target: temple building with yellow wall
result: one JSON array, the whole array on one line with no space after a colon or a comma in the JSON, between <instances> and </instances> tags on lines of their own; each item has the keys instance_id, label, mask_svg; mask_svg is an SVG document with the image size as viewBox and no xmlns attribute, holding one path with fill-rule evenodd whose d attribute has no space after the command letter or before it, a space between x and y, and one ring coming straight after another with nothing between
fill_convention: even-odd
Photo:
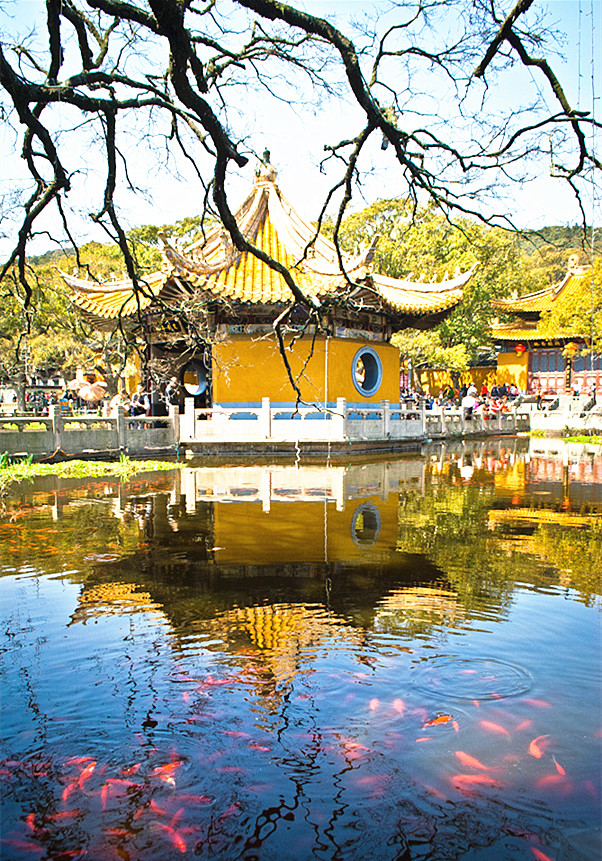
<instances>
[{"instance_id":1,"label":"temple building with yellow wall","mask_svg":"<svg viewBox=\"0 0 602 861\"><path fill-rule=\"evenodd\" d=\"M540 392L558 395L573 391L590 392L595 385L599 392L602 385L602 355L590 352L588 333L580 331L560 331L555 335L541 325L542 314L560 306L568 308L589 299L592 289L592 267L580 266L575 255L569 259L568 271L562 281L551 287L519 297L494 301L493 306L498 312L515 317L515 322L497 323L492 327L492 335L498 348L497 383L515 383L521 391L531 394Z\"/></svg>"},{"instance_id":2,"label":"temple building with yellow wall","mask_svg":"<svg viewBox=\"0 0 602 861\"><path fill-rule=\"evenodd\" d=\"M161 377L177 376L187 398L194 397L196 408L252 408L267 398L274 407L288 408L304 403L323 409L334 408L340 398L358 407L385 402L399 403L400 353L390 342L391 334L405 327L428 328L443 320L460 301L471 271L430 283L381 276L372 270L374 244L353 256L340 254L334 244L300 216L279 190L275 170L266 151L251 192L236 214L238 229L255 250L239 250L221 224L210 229L198 240L182 250L163 238L163 267L134 285L129 279L100 283L64 274L73 300L89 322L105 329L120 325L148 344L148 360L163 368ZM286 269L307 301L296 301L282 269Z\"/></svg>"}]
</instances>

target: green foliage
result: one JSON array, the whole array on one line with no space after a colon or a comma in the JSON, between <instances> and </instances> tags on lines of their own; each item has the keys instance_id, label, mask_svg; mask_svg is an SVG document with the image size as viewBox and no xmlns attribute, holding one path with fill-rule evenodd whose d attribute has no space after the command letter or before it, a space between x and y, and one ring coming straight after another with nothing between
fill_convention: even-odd
<instances>
[{"instance_id":1,"label":"green foliage","mask_svg":"<svg viewBox=\"0 0 602 861\"><path fill-rule=\"evenodd\" d=\"M516 235L498 228L491 228L468 219L456 219L453 223L432 205L415 211L406 199L382 200L347 218L341 228L340 236L342 247L351 252L379 237L374 263L375 271L394 277L405 277L441 280L458 270L465 271L477 263L477 268L464 292L464 300L433 333L403 333L395 341L416 363L441 364L461 371L491 344L490 327L494 314L491 307L492 299L532 290L545 286L540 277L532 273L528 265L529 258L522 252Z\"/></svg>"},{"instance_id":2,"label":"green foliage","mask_svg":"<svg viewBox=\"0 0 602 861\"><path fill-rule=\"evenodd\" d=\"M74 460L57 463L45 463L33 462L31 457L17 460L9 457L5 451L0 458L0 492L5 491L9 484L24 480L30 480L37 476L46 475L55 475L65 478L90 478L104 476L116 476L123 480L127 480L138 473L170 470L178 468L178 464L170 461L131 460L128 456L122 454L119 461L90 461Z\"/></svg>"},{"instance_id":3,"label":"green foliage","mask_svg":"<svg viewBox=\"0 0 602 861\"><path fill-rule=\"evenodd\" d=\"M569 338L581 334L588 342L588 347L585 352L589 352L589 342L593 340L592 345L595 352L602 351L602 259L597 259L594 263L592 271L591 283L578 295L573 297L571 303L564 303L556 302L552 308L542 314L539 327L543 333L553 336L564 335Z\"/></svg>"}]
</instances>

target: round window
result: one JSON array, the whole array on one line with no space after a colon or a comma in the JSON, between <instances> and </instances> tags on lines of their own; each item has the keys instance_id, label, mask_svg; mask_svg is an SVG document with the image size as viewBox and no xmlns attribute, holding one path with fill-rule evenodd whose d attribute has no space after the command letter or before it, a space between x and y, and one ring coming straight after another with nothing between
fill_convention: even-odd
<instances>
[{"instance_id":1,"label":"round window","mask_svg":"<svg viewBox=\"0 0 602 861\"><path fill-rule=\"evenodd\" d=\"M182 384L188 395L193 396L200 395L204 393L207 387L207 372L203 365L199 362L189 362L182 371Z\"/></svg>"},{"instance_id":2,"label":"round window","mask_svg":"<svg viewBox=\"0 0 602 861\"><path fill-rule=\"evenodd\" d=\"M376 506L367 502L360 505L355 511L352 518L351 529L351 535L355 544L360 545L373 545L377 540L380 532L381 524L380 512Z\"/></svg>"},{"instance_id":3,"label":"round window","mask_svg":"<svg viewBox=\"0 0 602 861\"><path fill-rule=\"evenodd\" d=\"M376 393L380 386L382 381L382 364L378 354L372 347L361 347L354 356L352 367L352 379L355 387L359 393L366 397L371 396Z\"/></svg>"}]
</instances>

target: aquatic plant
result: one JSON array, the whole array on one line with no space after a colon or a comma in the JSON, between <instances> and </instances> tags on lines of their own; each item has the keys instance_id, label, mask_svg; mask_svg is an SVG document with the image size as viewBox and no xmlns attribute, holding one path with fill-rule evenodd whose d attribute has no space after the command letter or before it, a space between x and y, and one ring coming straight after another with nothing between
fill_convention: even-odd
<instances>
[{"instance_id":1,"label":"aquatic plant","mask_svg":"<svg viewBox=\"0 0 602 861\"><path fill-rule=\"evenodd\" d=\"M102 476L116 476L126 481L137 473L175 469L178 465L175 461L132 460L122 452L119 461L95 461L73 460L56 463L33 462L32 456L16 459L5 452L0 455L0 493L5 492L8 486L13 483L24 480L31 480L37 476L46 475L55 475L65 478L90 478Z\"/></svg>"}]
</instances>

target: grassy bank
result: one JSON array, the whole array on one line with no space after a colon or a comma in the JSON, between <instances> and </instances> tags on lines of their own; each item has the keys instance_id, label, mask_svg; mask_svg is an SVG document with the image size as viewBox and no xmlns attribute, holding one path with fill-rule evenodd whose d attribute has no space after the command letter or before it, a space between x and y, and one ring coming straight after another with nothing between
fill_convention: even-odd
<instances>
[{"instance_id":1,"label":"grassy bank","mask_svg":"<svg viewBox=\"0 0 602 861\"><path fill-rule=\"evenodd\" d=\"M178 463L169 461L133 460L123 454L119 461L94 461L74 460L57 463L49 463L33 462L31 458L27 458L20 460L11 460L5 452L0 457L0 493L4 492L9 485L15 482L32 479L38 476L53 475L66 478L92 478L106 476L113 476L126 480L139 473L173 469L178 467Z\"/></svg>"}]
</instances>

